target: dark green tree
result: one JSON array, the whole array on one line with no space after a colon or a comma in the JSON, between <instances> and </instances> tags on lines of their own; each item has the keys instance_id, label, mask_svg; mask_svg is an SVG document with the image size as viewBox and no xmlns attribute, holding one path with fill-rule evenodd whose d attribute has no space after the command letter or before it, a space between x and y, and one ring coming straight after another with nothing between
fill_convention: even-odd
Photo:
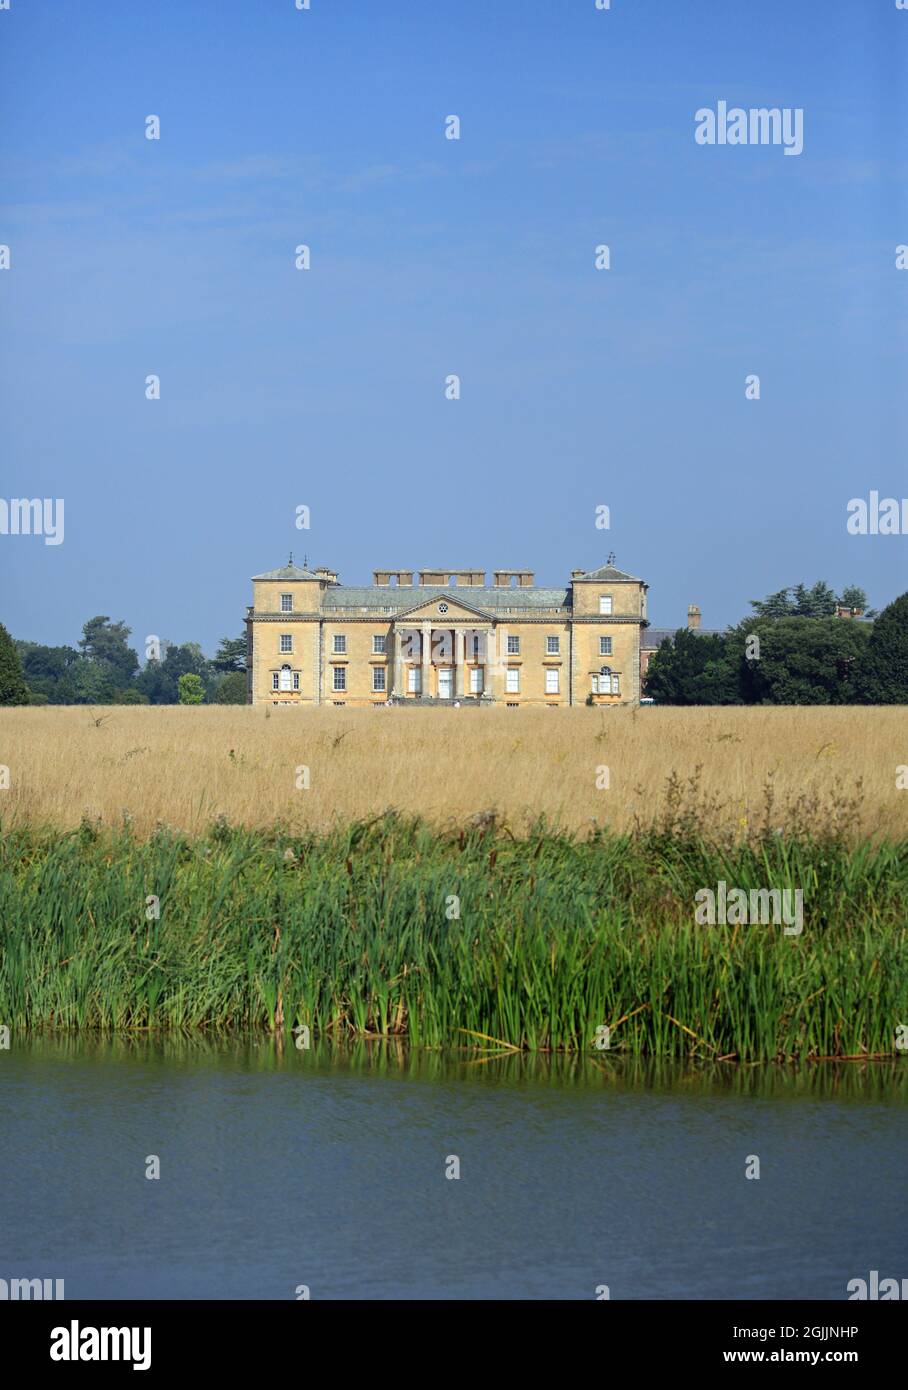
<instances>
[{"instance_id":1,"label":"dark green tree","mask_svg":"<svg viewBox=\"0 0 908 1390\"><path fill-rule=\"evenodd\" d=\"M164 658L163 667L165 674L171 675L178 684L180 675L191 674L198 676L202 683L206 699L210 701L214 698L219 680L219 674L204 654L199 643L189 642L176 646L169 647Z\"/></svg>"},{"instance_id":2,"label":"dark green tree","mask_svg":"<svg viewBox=\"0 0 908 1390\"><path fill-rule=\"evenodd\" d=\"M118 690L109 664L102 660L96 661L80 656L67 670L56 690L61 698L59 702L73 704L107 704L112 702Z\"/></svg>"},{"instance_id":3,"label":"dark green tree","mask_svg":"<svg viewBox=\"0 0 908 1390\"><path fill-rule=\"evenodd\" d=\"M82 640L78 644L85 658L101 668L113 689L123 688L130 684L139 664L137 654L127 643L131 630L122 621L114 623L106 616L97 616L84 623Z\"/></svg>"},{"instance_id":4,"label":"dark green tree","mask_svg":"<svg viewBox=\"0 0 908 1390\"><path fill-rule=\"evenodd\" d=\"M24 676L32 695L43 695L48 703L65 703L67 696L65 682L68 671L80 659L77 650L68 646L53 647L29 642L17 641L16 645L20 655Z\"/></svg>"},{"instance_id":5,"label":"dark green tree","mask_svg":"<svg viewBox=\"0 0 908 1390\"><path fill-rule=\"evenodd\" d=\"M904 593L888 605L874 621L871 628L859 684L863 699L869 703L890 704L908 704L908 593ZM842 627L863 626L843 622Z\"/></svg>"},{"instance_id":6,"label":"dark green tree","mask_svg":"<svg viewBox=\"0 0 908 1390\"><path fill-rule=\"evenodd\" d=\"M179 680L182 675L193 674L201 679L207 700L213 699L217 689L218 674L204 655L199 644L191 642L179 645L163 641L162 645L163 659L159 662L150 658L145 667L135 679L134 686L144 694L152 704L175 704L179 702Z\"/></svg>"},{"instance_id":7,"label":"dark green tree","mask_svg":"<svg viewBox=\"0 0 908 1390\"><path fill-rule=\"evenodd\" d=\"M245 671L233 671L226 675L219 684L215 696L215 702L219 704L226 704L243 705L247 703L247 679Z\"/></svg>"},{"instance_id":8,"label":"dark green tree","mask_svg":"<svg viewBox=\"0 0 908 1390\"><path fill-rule=\"evenodd\" d=\"M793 615L794 607L790 588L786 588L759 600L751 600L751 605L754 609L757 617L779 618Z\"/></svg>"},{"instance_id":9,"label":"dark green tree","mask_svg":"<svg viewBox=\"0 0 908 1390\"><path fill-rule=\"evenodd\" d=\"M6 628L0 623L0 705L23 705L29 703L29 690L24 677L18 651Z\"/></svg>"},{"instance_id":10,"label":"dark green tree","mask_svg":"<svg viewBox=\"0 0 908 1390\"><path fill-rule=\"evenodd\" d=\"M659 704L686 705L738 703L740 698L734 673L728 663L724 636L717 634L699 634L687 629L679 629L672 639L665 639L651 659L645 683L645 693Z\"/></svg>"},{"instance_id":11,"label":"dark green tree","mask_svg":"<svg viewBox=\"0 0 908 1390\"><path fill-rule=\"evenodd\" d=\"M872 615L872 610L868 610L866 593L857 586L847 586L839 599L825 581L819 579L810 587L800 583L769 595L764 599L750 601L757 617L779 618L788 617L808 617L817 618L834 616L837 604L861 610L868 616Z\"/></svg>"},{"instance_id":12,"label":"dark green tree","mask_svg":"<svg viewBox=\"0 0 908 1390\"><path fill-rule=\"evenodd\" d=\"M834 617L837 601L835 593L824 581L818 580L810 589L799 583L792 589L793 605L793 616L812 618Z\"/></svg>"},{"instance_id":13,"label":"dark green tree","mask_svg":"<svg viewBox=\"0 0 908 1390\"><path fill-rule=\"evenodd\" d=\"M164 671L162 662L150 658L145 666L136 677L132 686L153 705L174 704L178 703L178 693L176 679Z\"/></svg>"},{"instance_id":14,"label":"dark green tree","mask_svg":"<svg viewBox=\"0 0 908 1390\"><path fill-rule=\"evenodd\" d=\"M737 673L741 698L748 704L833 704L854 703L858 698L860 674L868 645L868 625L834 619L794 617L774 619L765 617L746 620L727 634L728 659Z\"/></svg>"},{"instance_id":15,"label":"dark green tree","mask_svg":"<svg viewBox=\"0 0 908 1390\"><path fill-rule=\"evenodd\" d=\"M866 593L861 587L852 585L844 588L838 601L840 605L859 612L866 618L872 618L876 616L876 610L868 606L868 599Z\"/></svg>"},{"instance_id":16,"label":"dark green tree","mask_svg":"<svg viewBox=\"0 0 908 1390\"><path fill-rule=\"evenodd\" d=\"M220 641L218 649L211 663L215 670L226 673L246 670L247 643L245 633L235 638L224 637Z\"/></svg>"},{"instance_id":17,"label":"dark green tree","mask_svg":"<svg viewBox=\"0 0 908 1390\"><path fill-rule=\"evenodd\" d=\"M868 607L868 602L866 592L861 588L857 586L846 586L840 595L839 602L844 606L866 612Z\"/></svg>"}]
</instances>

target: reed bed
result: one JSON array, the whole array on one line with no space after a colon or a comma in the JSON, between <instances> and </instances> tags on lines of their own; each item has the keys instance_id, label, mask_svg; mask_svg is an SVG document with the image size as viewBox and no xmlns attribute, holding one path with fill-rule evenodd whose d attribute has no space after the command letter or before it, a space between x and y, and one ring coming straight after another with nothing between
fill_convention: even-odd
<instances>
[{"instance_id":1,"label":"reed bed","mask_svg":"<svg viewBox=\"0 0 908 1390\"><path fill-rule=\"evenodd\" d=\"M893 708L532 709L278 708L264 707L140 707L0 709L0 764L9 769L9 787L0 787L0 817L5 822L75 829L84 816L116 826L126 811L139 835L151 834L159 820L188 833L199 833L222 812L233 824L266 828L279 820L299 830L325 830L395 809L445 826L493 808L519 834L543 814L552 825L584 834L595 824L625 833L650 817L672 775L684 782L696 775L712 807L711 823L745 837L763 813L764 785L774 783L776 825L797 831L809 804L823 803L840 836L855 841L881 833L894 839L908 838L908 792L897 787L897 767L908 764L905 710ZM864 795L852 796L859 781Z\"/></svg>"},{"instance_id":2,"label":"reed bed","mask_svg":"<svg viewBox=\"0 0 908 1390\"><path fill-rule=\"evenodd\" d=\"M8 823L0 836L0 1019L17 1030L202 1031L264 1029L293 1046L291 1028L307 1026L314 1039L386 1037L433 1048L585 1052L605 1067L613 1055L698 1058L718 1063L895 1056L895 1029L908 1018L908 840L882 838L850 845L835 831L835 815L808 805L798 834L779 833L771 790L765 797L762 822L742 837L711 825L709 796L695 779L673 780L659 815L623 834L598 827L580 836L537 822L517 837L492 814L451 829L393 812L320 832L232 825L222 817L193 837L163 826L142 837L127 820L114 830L89 821L67 833ZM743 888L803 890L804 932L786 937L781 926L699 926L695 921L694 894L721 881ZM600 1056L595 1039L603 1024L611 1029L609 1052Z\"/></svg>"}]
</instances>

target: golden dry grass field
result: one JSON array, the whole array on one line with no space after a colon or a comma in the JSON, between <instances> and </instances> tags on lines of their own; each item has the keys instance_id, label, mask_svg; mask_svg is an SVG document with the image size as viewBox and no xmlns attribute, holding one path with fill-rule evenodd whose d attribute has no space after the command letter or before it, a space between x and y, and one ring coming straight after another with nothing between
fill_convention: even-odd
<instances>
[{"instance_id":1,"label":"golden dry grass field","mask_svg":"<svg viewBox=\"0 0 908 1390\"><path fill-rule=\"evenodd\" d=\"M0 711L0 780L10 784L0 791L0 822L73 828L86 816L116 826L128 811L137 832L148 833L158 821L186 831L202 830L220 815L247 826L283 821L289 828L322 827L395 809L447 824L493 810L518 834L543 813L550 822L583 833L596 824L624 829L663 814L670 777L688 784L682 796L704 825L744 836L764 821L766 785L774 787L770 822L793 830L819 819L848 839L883 832L896 837L908 834L908 790L897 790L898 767L908 764L908 711L899 708L819 707L576 709L284 709L265 707L112 707L9 708Z\"/></svg>"}]
</instances>

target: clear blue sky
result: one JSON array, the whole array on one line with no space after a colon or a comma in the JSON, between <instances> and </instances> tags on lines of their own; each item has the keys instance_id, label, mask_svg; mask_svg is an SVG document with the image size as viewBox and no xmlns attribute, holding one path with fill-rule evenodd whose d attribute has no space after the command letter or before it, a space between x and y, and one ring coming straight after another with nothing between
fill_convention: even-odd
<instances>
[{"instance_id":1,"label":"clear blue sky","mask_svg":"<svg viewBox=\"0 0 908 1390\"><path fill-rule=\"evenodd\" d=\"M95 0L86 4L17 0L0 17L0 241L12 246L12 270L0 273L1 496L65 498L65 543L0 536L0 618L18 638L75 643L85 619L99 612L128 621L138 647L147 633L213 645L239 629L254 573L306 554L352 583L369 582L374 566L533 567L541 584L557 584L615 551L618 564L650 582L650 617L659 627L682 624L689 601L702 605L704 626L722 626L748 613L748 599L800 580L863 584L878 607L908 587L908 537L848 536L845 505L852 496L908 495L908 272L895 271L895 246L908 238L908 16L890 0L617 0L603 13L589 0L315 0L301 13L290 0ZM804 153L788 158L779 147L698 147L694 111L724 99L731 105L803 107ZM294 270L296 244L312 246L312 270ZM611 246L612 270L594 271L596 244ZM462 400L444 399L446 374L461 375ZM744 399L747 374L761 375L761 401ZM163 399L146 401L144 380L160 374ZM161 116L161 141L145 140L146 115ZM447 115L461 116L460 142L443 138ZM595 530L594 508L610 506L611 531ZM311 507L311 531L294 529L297 505Z\"/></svg>"}]
</instances>

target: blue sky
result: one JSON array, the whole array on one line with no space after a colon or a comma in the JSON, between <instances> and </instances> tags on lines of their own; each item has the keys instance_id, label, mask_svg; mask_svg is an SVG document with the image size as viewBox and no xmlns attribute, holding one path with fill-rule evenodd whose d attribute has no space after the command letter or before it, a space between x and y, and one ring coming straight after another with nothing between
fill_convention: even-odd
<instances>
[{"instance_id":1,"label":"blue sky","mask_svg":"<svg viewBox=\"0 0 908 1390\"><path fill-rule=\"evenodd\" d=\"M908 536L849 536L844 523L850 497L906 494L908 273L895 270L895 245L908 242L908 14L890 1L615 0L605 13L590 0L315 0L301 13L290 0L99 0L77 5L17 0L0 17L0 242L11 245L11 270L0 273L1 496L65 498L65 543L0 535L0 618L17 637L75 643L85 619L99 612L127 620L140 647L147 633L213 645L239 629L254 573L304 554L360 584L379 566L529 567L547 585L615 554L619 565L650 582L650 618L661 627L683 623L689 601L701 604L704 626L722 626L748 613L748 599L800 580L863 584L878 607L908 587ZM788 158L780 147L696 145L694 112L718 103L804 108L804 153ZM296 244L311 246L312 270L294 269ZM608 243L612 269L595 271L594 248ZM760 374L761 400L744 399L747 374ZM461 400L444 399L447 374L461 376ZM145 376L160 375L161 400L145 400ZM146 115L161 117L161 140L145 140ZM443 138L448 114L462 120L460 141ZM295 529L296 506L310 507L310 531ZM595 529L598 504L610 507L611 530Z\"/></svg>"}]
</instances>

